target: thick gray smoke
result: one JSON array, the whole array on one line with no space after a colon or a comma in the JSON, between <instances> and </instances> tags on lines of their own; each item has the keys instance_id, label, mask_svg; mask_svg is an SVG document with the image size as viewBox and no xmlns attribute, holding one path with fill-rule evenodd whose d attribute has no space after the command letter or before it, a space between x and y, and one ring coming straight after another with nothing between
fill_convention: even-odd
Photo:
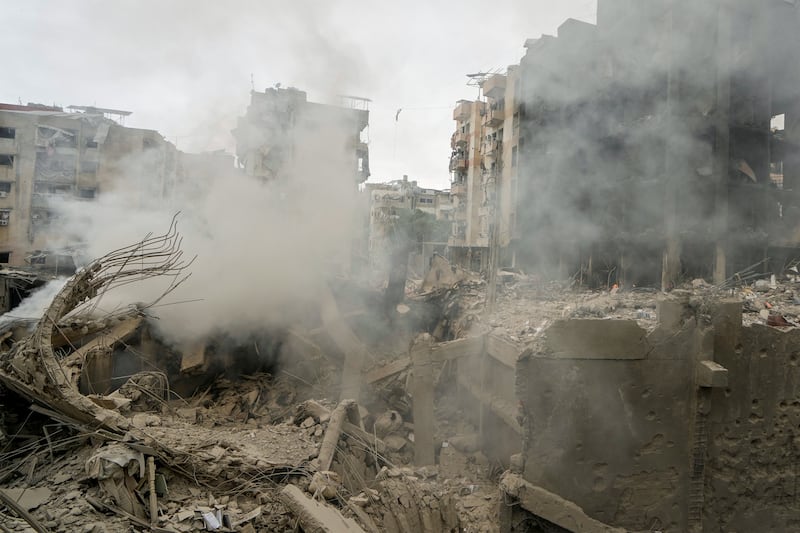
<instances>
[{"instance_id":1,"label":"thick gray smoke","mask_svg":"<svg viewBox=\"0 0 800 533\"><path fill-rule=\"evenodd\" d=\"M180 210L179 229L184 238L182 247L187 256L198 256L191 268L191 277L154 310L162 333L176 342L190 341L222 329L233 336L272 326L282 326L301 319L309 306L315 306L320 287L348 261L354 226L355 179L343 146L331 140L345 138L339 124L331 123L295 132L296 139L312 157L293 161L282 180L269 183L241 175L214 177L200 184L192 176L174 189L170 199L142 198L142 191L157 190L161 184L152 182L152 176L137 174L142 162L132 159L125 166L134 174L119 182L113 191L102 191L97 201L63 205L64 234L87 243L87 257L97 258L110 251L142 239L148 233L165 232L173 215ZM132 303L154 301L162 292L169 280L157 280L126 287L104 297L100 309L107 312Z\"/></svg>"},{"instance_id":2,"label":"thick gray smoke","mask_svg":"<svg viewBox=\"0 0 800 533\"><path fill-rule=\"evenodd\" d=\"M521 64L521 111L518 222L518 260L559 278L588 272L591 257L595 276L630 283L660 284L661 254L673 235L680 255L682 272L710 277L714 269L714 244L723 240L730 246L729 273L763 257L763 243L771 225L788 222L779 201L770 163L780 160L779 143L769 138L770 118L785 111L797 72L790 50L798 51L796 33L787 29L798 25L798 6L791 2L720 2L600 0L597 26L570 20L559 29L557 38L545 37L530 43ZM724 87L730 82L730 114ZM729 203L729 216L715 216ZM714 198L720 189L725 191L722 203Z\"/></svg>"}]
</instances>

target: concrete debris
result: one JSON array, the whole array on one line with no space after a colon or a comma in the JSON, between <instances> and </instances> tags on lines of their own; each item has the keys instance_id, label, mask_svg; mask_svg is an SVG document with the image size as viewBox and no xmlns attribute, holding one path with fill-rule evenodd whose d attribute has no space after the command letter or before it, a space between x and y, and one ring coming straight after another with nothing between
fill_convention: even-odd
<instances>
[{"instance_id":1,"label":"concrete debris","mask_svg":"<svg viewBox=\"0 0 800 533\"><path fill-rule=\"evenodd\" d=\"M14 501L21 507L27 511L31 511L39 507L48 501L51 497L52 491L45 487L40 487L36 488L27 488L5 489L0 489L6 497Z\"/></svg>"},{"instance_id":2,"label":"concrete debris","mask_svg":"<svg viewBox=\"0 0 800 533\"><path fill-rule=\"evenodd\" d=\"M304 531L455 532L509 533L529 527L565 531L680 530L697 523L697 501L688 498L702 490L709 476L741 499L766 483L754 470L742 478L736 467L745 419L750 453L758 455L774 430L789 431L797 406L789 393L797 364L794 346L800 320L800 275L754 279L723 287L695 278L666 294L620 286L592 291L542 281L517 271L498 271L496 311L485 313L487 287L478 274L455 272L439 257L430 290L407 296L402 312L388 314L391 325L377 333L362 302L347 304L330 290L318 318L244 342L219 334L178 348L163 341L141 305L116 317L83 316L74 309L114 278L101 261L70 280L35 326L0 354L0 500L0 518L18 527L57 531L292 531L299 524ZM773 461L789 480L783 455L763 455L761 461ZM748 393L745 418L741 402L723 410L743 389ZM604 432L590 430L601 419ZM708 505L726 508L711 496Z\"/></svg>"},{"instance_id":3,"label":"concrete debris","mask_svg":"<svg viewBox=\"0 0 800 533\"><path fill-rule=\"evenodd\" d=\"M291 484L285 487L280 493L281 500L297 519L303 530L309 533L365 533L363 529L353 520L345 517L336 509L315 500L303 493L301 489Z\"/></svg>"}]
</instances>

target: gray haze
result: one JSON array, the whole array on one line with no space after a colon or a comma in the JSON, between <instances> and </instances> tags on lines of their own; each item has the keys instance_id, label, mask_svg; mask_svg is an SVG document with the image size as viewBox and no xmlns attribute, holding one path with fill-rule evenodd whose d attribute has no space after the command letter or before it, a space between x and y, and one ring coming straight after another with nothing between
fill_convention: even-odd
<instances>
[{"instance_id":1,"label":"gray haze","mask_svg":"<svg viewBox=\"0 0 800 533\"><path fill-rule=\"evenodd\" d=\"M451 109L458 98L475 98L476 90L465 85L467 73L518 63L526 38L552 33L568 17L595 22L597 0L503 0L496 2L371 2L360 0L275 2L234 0L226 2L127 0L104 2L98 0L5 2L0 45L7 51L0 88L0 102L91 105L134 111L126 125L157 130L186 151L225 149L233 152L234 142L230 132L249 101L252 74L257 91L278 83L307 90L310 98L325 102L332 94L343 93L371 98L371 181L382 181L408 174L428 186L447 187L449 140L454 127ZM396 109L404 109L395 123Z\"/></svg>"}]
</instances>

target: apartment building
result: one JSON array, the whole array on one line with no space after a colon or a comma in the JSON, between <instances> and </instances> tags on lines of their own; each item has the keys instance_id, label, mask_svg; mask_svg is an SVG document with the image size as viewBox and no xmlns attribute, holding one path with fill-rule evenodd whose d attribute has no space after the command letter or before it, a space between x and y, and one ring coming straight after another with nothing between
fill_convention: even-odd
<instances>
[{"instance_id":1,"label":"apartment building","mask_svg":"<svg viewBox=\"0 0 800 533\"><path fill-rule=\"evenodd\" d=\"M237 144L237 157L246 174L270 181L280 177L287 178L310 169L314 163L324 166L331 170L351 172L355 184L363 183L369 176L369 154L366 136L369 118L368 99L348 96L341 97L340 105L322 104L308 101L306 92L291 88L268 88L263 92L251 91L251 102L244 116L239 118L237 128L233 131Z\"/></svg>"},{"instance_id":2,"label":"apartment building","mask_svg":"<svg viewBox=\"0 0 800 533\"><path fill-rule=\"evenodd\" d=\"M683 279L701 277L720 283L757 262L760 270L778 273L799 254L800 210L797 194L800 172L800 39L797 32L800 5L782 0L689 2L600 0L596 25L567 19L554 35L529 40L521 63L522 139L519 203L526 207L516 223L525 229L518 248L527 266L561 279L573 276L593 284L648 285L671 289Z\"/></svg>"},{"instance_id":3,"label":"apartment building","mask_svg":"<svg viewBox=\"0 0 800 533\"><path fill-rule=\"evenodd\" d=\"M453 210L449 191L444 191L420 187L416 181L405 176L401 179L383 183L366 183L365 187L369 208L369 249L370 265L378 270L387 268L391 256L397 248L412 245L410 265L418 272L424 272L425 261L435 252L443 253L447 243L434 237L439 233L436 226L445 224L452 219ZM416 215L417 211L429 216L423 223ZM415 239L415 243L405 242L408 237Z\"/></svg>"},{"instance_id":4,"label":"apartment building","mask_svg":"<svg viewBox=\"0 0 800 533\"><path fill-rule=\"evenodd\" d=\"M124 186L127 194L134 195L134 205L144 205L156 198L169 195L176 178L177 150L156 131L124 127L110 117L120 120L131 113L124 111L71 105L66 111L62 108L32 104L26 105L0 104L0 263L15 266L27 265L66 269L73 268L71 253L56 249L80 242L80 236L69 236L59 222L58 205L66 199L77 201L91 201L99 195Z\"/></svg>"},{"instance_id":5,"label":"apartment building","mask_svg":"<svg viewBox=\"0 0 800 533\"><path fill-rule=\"evenodd\" d=\"M496 240L504 262L514 263L514 252L511 244L515 237L517 180L520 122L518 99L519 93L519 66L510 66L505 73L488 74L480 84L483 98L476 101L460 100L454 109L453 118L456 122L456 130L451 139L451 194L453 205L453 230L449 242L449 251L451 260L467 268L482 270L488 266L490 242Z\"/></svg>"}]
</instances>

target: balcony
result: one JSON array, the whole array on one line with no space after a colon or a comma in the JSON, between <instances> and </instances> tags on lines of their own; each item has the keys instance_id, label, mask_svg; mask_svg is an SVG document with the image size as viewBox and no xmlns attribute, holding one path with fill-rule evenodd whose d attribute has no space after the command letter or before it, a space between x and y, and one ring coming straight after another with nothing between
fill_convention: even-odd
<instances>
[{"instance_id":1,"label":"balcony","mask_svg":"<svg viewBox=\"0 0 800 533\"><path fill-rule=\"evenodd\" d=\"M491 128L497 128L503 125L505 118L505 109L489 109L484 116L484 125Z\"/></svg>"},{"instance_id":2,"label":"balcony","mask_svg":"<svg viewBox=\"0 0 800 533\"><path fill-rule=\"evenodd\" d=\"M4 138L0 138L0 154L12 155L17 153L16 143L16 139Z\"/></svg>"},{"instance_id":3,"label":"balcony","mask_svg":"<svg viewBox=\"0 0 800 533\"><path fill-rule=\"evenodd\" d=\"M497 99L501 98L505 94L506 84L506 76L501 74L495 74L483 82L482 87L484 95L490 98Z\"/></svg>"},{"instance_id":4,"label":"balcony","mask_svg":"<svg viewBox=\"0 0 800 533\"><path fill-rule=\"evenodd\" d=\"M458 103L453 112L453 119L459 121L463 121L468 119L472 111L473 102L463 100Z\"/></svg>"},{"instance_id":5,"label":"balcony","mask_svg":"<svg viewBox=\"0 0 800 533\"><path fill-rule=\"evenodd\" d=\"M462 196L467 194L467 184L462 182L455 182L451 184L451 195L458 196Z\"/></svg>"},{"instance_id":6,"label":"balcony","mask_svg":"<svg viewBox=\"0 0 800 533\"><path fill-rule=\"evenodd\" d=\"M459 131L453 134L451 138L451 145L453 148L461 146L465 146L468 142L468 134Z\"/></svg>"},{"instance_id":7,"label":"balcony","mask_svg":"<svg viewBox=\"0 0 800 533\"><path fill-rule=\"evenodd\" d=\"M460 157L453 157L450 162L450 171L462 171L468 169L468 162L466 158Z\"/></svg>"}]
</instances>

